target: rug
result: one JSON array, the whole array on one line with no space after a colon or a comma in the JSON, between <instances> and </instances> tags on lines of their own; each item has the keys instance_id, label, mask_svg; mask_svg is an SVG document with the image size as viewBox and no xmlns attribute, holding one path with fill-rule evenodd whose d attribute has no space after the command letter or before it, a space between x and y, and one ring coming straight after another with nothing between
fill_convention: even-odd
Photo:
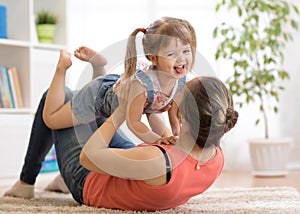
<instances>
[{"instance_id":1,"label":"rug","mask_svg":"<svg viewBox=\"0 0 300 214\"><path fill-rule=\"evenodd\" d=\"M175 208L167 210L154 212L149 212L155 214L160 213L165 214L184 213L188 214L201 213L216 213L220 214L225 213L259 213L273 213L296 214L300 213L300 196L296 189L291 187L257 187L255 188L212 188L203 194L192 198L185 204ZM139 212L115 210L89 207L84 205L80 206L72 199L70 194L66 194L42 191L40 192L36 192L36 198L28 200L10 197L0 197L0 213L55 213L75 213L93 213L114 214L118 214L122 213L127 214L143 214L148 212Z\"/></svg>"}]
</instances>

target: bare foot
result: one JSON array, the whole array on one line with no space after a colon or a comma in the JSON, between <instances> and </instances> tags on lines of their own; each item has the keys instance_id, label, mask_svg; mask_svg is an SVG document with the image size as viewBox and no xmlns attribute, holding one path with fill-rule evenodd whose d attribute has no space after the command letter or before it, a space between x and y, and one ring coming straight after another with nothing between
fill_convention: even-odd
<instances>
[{"instance_id":1,"label":"bare foot","mask_svg":"<svg viewBox=\"0 0 300 214\"><path fill-rule=\"evenodd\" d=\"M104 57L100 54L92 49L85 46L82 46L80 47L74 51L74 56L83 61L89 62L94 66L102 66L104 67L107 63L107 61L105 57Z\"/></svg>"},{"instance_id":2,"label":"bare foot","mask_svg":"<svg viewBox=\"0 0 300 214\"><path fill-rule=\"evenodd\" d=\"M83 61L89 62L92 64L93 70L93 79L99 76L101 76L106 75L106 71L105 66L107 63L107 61L105 57L93 50L87 47L83 46L82 46L77 49L74 52L75 57Z\"/></svg>"},{"instance_id":3,"label":"bare foot","mask_svg":"<svg viewBox=\"0 0 300 214\"><path fill-rule=\"evenodd\" d=\"M66 185L61 175L59 175L61 174L57 175L51 183L49 183L45 189L47 191L52 191L66 193L70 193L70 191Z\"/></svg>"},{"instance_id":4,"label":"bare foot","mask_svg":"<svg viewBox=\"0 0 300 214\"><path fill-rule=\"evenodd\" d=\"M7 196L16 197L29 199L34 197L34 185L30 185L20 180L18 180L9 190L5 192L4 196Z\"/></svg>"},{"instance_id":5,"label":"bare foot","mask_svg":"<svg viewBox=\"0 0 300 214\"><path fill-rule=\"evenodd\" d=\"M57 66L58 67L62 69L67 70L72 64L71 58L71 54L65 50L61 49L60 51L60 55L59 60Z\"/></svg>"}]
</instances>

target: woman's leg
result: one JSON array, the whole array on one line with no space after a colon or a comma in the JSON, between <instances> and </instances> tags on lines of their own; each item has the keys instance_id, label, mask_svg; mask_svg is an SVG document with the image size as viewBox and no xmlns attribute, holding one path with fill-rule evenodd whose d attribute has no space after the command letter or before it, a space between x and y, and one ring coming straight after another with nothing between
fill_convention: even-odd
<instances>
[{"instance_id":1,"label":"woman's leg","mask_svg":"<svg viewBox=\"0 0 300 214\"><path fill-rule=\"evenodd\" d=\"M53 144L52 133L51 129L46 126L42 118L42 114L45 101L46 97L46 93L44 93L37 109L32 127L28 146L27 151L22 169L20 176L20 179L28 184L34 185L37 175L38 175L42 165L43 160Z\"/></svg>"},{"instance_id":2,"label":"woman's leg","mask_svg":"<svg viewBox=\"0 0 300 214\"><path fill-rule=\"evenodd\" d=\"M53 131L53 135L55 140L55 145L57 158L60 171L63 178L73 197L78 203L83 204L83 196L82 196L84 184L87 176L90 172L80 164L79 159L80 154L83 147L89 138L98 128L105 120L104 118L100 118L88 124L82 124L71 128ZM113 138L109 146L116 148L122 148L126 149L131 148L136 146L127 139L123 138L118 132Z\"/></svg>"},{"instance_id":3,"label":"woman's leg","mask_svg":"<svg viewBox=\"0 0 300 214\"><path fill-rule=\"evenodd\" d=\"M43 162L45 157L48 153L53 144L52 130L47 127L43 121L42 115L45 101L47 92L45 92L42 97L35 115L34 121L32 126L31 133L28 146L27 151L21 173L20 174L20 180L16 182L14 186L4 194L7 196L13 196L17 197L30 198L34 197L34 185L37 177L39 173ZM66 101L72 98L72 92L66 87Z\"/></svg>"},{"instance_id":4,"label":"woman's leg","mask_svg":"<svg viewBox=\"0 0 300 214\"><path fill-rule=\"evenodd\" d=\"M84 124L80 125L71 128L53 131L53 135L55 140L55 145L57 160L61 174L65 183L70 191L73 197L78 203L82 204L83 200L82 196L83 188L86 177L89 173L89 171L80 165L79 160L79 156L82 149L83 141L82 143L82 138L84 138L84 135L88 136L90 131L89 125Z\"/></svg>"}]
</instances>

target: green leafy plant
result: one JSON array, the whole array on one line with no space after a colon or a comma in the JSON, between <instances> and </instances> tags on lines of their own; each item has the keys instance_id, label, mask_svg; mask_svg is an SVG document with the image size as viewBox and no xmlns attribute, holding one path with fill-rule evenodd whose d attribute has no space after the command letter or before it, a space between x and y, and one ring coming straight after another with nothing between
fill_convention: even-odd
<instances>
[{"instance_id":1,"label":"green leafy plant","mask_svg":"<svg viewBox=\"0 0 300 214\"><path fill-rule=\"evenodd\" d=\"M45 10L42 10L37 13L36 25L37 24L56 24L57 22L57 16L55 14Z\"/></svg>"},{"instance_id":2,"label":"green leafy plant","mask_svg":"<svg viewBox=\"0 0 300 214\"><path fill-rule=\"evenodd\" d=\"M259 109L262 113L262 117L264 121L265 138L269 138L269 133L267 111L267 107L272 108L276 114L278 111L279 95L280 91L284 90L283 81L290 78L288 71L282 68L284 60L284 49L287 43L293 39L291 32L293 30L298 30L298 24L297 20L299 13L298 8L293 4L285 0L222 0L217 4L215 9L217 13L223 8L227 9L232 15L239 17L232 23L224 22L214 28L213 37L220 40L215 55L216 60L222 58L231 62L234 70L233 74L227 80L231 93L236 96L241 97L241 101L237 103L242 107L244 103L259 103ZM255 125L259 124L261 117L256 120Z\"/></svg>"}]
</instances>

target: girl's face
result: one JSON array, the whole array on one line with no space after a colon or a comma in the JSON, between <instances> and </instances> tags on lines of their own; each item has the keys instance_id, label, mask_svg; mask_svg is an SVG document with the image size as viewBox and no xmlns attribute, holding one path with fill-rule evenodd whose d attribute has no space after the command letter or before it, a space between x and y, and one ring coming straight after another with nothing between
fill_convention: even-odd
<instances>
[{"instance_id":1,"label":"girl's face","mask_svg":"<svg viewBox=\"0 0 300 214\"><path fill-rule=\"evenodd\" d=\"M178 39L172 39L169 44L166 48L164 48L158 52L158 56L154 57L153 58L152 62L158 71L166 72L176 79L180 79L186 75L188 71L190 71L193 59L191 46L188 44L184 44Z\"/></svg>"}]
</instances>

